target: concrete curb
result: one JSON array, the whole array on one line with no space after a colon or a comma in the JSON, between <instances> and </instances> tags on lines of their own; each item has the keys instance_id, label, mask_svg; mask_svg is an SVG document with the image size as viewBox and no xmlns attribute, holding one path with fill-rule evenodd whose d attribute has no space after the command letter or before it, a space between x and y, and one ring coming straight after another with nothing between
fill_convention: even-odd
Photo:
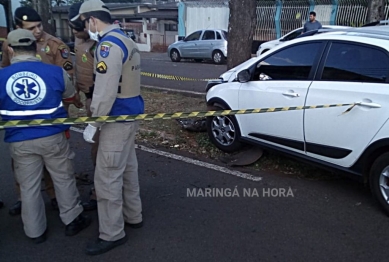
<instances>
[{"instance_id":1,"label":"concrete curb","mask_svg":"<svg viewBox=\"0 0 389 262\"><path fill-rule=\"evenodd\" d=\"M196 92L192 91L180 90L167 88L161 87L152 86L146 85L141 85L141 88L146 90L155 91L164 92L172 94L176 94L186 96L188 97L203 98L205 99L206 95L206 93Z\"/></svg>"}]
</instances>

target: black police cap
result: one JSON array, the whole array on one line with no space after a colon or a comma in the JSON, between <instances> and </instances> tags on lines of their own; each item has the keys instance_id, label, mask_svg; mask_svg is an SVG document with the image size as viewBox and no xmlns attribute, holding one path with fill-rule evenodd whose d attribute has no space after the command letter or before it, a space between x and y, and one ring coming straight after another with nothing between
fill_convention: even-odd
<instances>
[{"instance_id":1,"label":"black police cap","mask_svg":"<svg viewBox=\"0 0 389 262\"><path fill-rule=\"evenodd\" d=\"M79 11L82 4L82 2L77 2L70 6L69 10L68 19L70 20L72 19L79 14Z\"/></svg>"},{"instance_id":2,"label":"black police cap","mask_svg":"<svg viewBox=\"0 0 389 262\"><path fill-rule=\"evenodd\" d=\"M42 21L40 16L37 12L37 11L29 7L20 7L15 10L15 19L16 19L20 21L33 22L37 22Z\"/></svg>"},{"instance_id":3,"label":"black police cap","mask_svg":"<svg viewBox=\"0 0 389 262\"><path fill-rule=\"evenodd\" d=\"M70 6L69 11L68 18L69 22L69 26L74 29L78 31L83 31L84 29L84 24L82 23L80 18L74 21L70 21L79 14L79 11L82 4L82 2L78 2Z\"/></svg>"}]
</instances>

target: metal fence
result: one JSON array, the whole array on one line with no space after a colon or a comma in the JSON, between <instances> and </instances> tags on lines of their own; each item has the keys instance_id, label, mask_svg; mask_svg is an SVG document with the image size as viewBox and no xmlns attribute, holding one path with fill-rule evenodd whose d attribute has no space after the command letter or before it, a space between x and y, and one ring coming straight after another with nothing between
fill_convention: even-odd
<instances>
[{"instance_id":1,"label":"metal fence","mask_svg":"<svg viewBox=\"0 0 389 262\"><path fill-rule=\"evenodd\" d=\"M254 34L254 40L261 41L267 41L278 38L295 29L301 27L308 20L310 11L315 11L317 15L316 19L324 25L334 25L361 26L367 21L368 4L369 0L258 0L257 9L257 25ZM386 0L385 14L387 20L389 16L389 0Z\"/></svg>"}]
</instances>

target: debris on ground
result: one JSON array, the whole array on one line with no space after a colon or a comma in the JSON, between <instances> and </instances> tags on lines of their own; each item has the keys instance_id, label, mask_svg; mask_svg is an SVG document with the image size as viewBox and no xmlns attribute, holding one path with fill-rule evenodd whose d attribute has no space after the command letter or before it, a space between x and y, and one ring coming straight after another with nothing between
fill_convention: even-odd
<instances>
[{"instance_id":1,"label":"debris on ground","mask_svg":"<svg viewBox=\"0 0 389 262\"><path fill-rule=\"evenodd\" d=\"M207 131L206 124L206 118L198 119L190 118L188 119L176 119L179 124L185 129L189 131L196 132L205 132Z\"/></svg>"}]
</instances>

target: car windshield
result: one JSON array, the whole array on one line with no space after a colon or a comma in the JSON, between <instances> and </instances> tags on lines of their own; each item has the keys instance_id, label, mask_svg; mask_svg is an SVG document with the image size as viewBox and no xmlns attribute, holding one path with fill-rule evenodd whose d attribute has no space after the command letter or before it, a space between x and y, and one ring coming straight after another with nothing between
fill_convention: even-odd
<instances>
[{"instance_id":1,"label":"car windshield","mask_svg":"<svg viewBox=\"0 0 389 262\"><path fill-rule=\"evenodd\" d=\"M223 37L225 40L228 40L228 33L226 31L222 31Z\"/></svg>"}]
</instances>

